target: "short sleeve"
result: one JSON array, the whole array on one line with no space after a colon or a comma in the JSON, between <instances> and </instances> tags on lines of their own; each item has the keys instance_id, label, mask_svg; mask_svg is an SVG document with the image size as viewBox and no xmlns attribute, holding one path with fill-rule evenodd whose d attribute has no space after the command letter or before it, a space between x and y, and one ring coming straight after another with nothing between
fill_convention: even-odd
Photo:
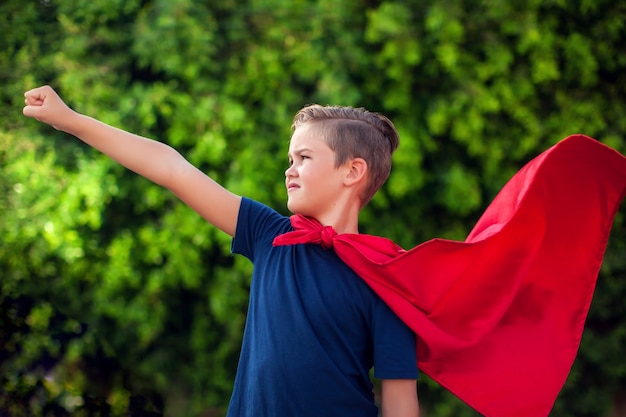
<instances>
[{"instance_id":1,"label":"short sleeve","mask_svg":"<svg viewBox=\"0 0 626 417\"><path fill-rule=\"evenodd\" d=\"M282 233L292 230L289 219L267 206L258 202L244 197L241 203L238 215L236 231L232 241L231 250L232 254L239 254L244 256L254 262L255 255L260 248L266 248L271 247L274 237Z\"/></svg>"},{"instance_id":2,"label":"short sleeve","mask_svg":"<svg viewBox=\"0 0 626 417\"><path fill-rule=\"evenodd\" d=\"M377 379L416 379L418 375L416 348L416 335L406 324L401 321L383 301L379 300L376 306L373 321L374 355L374 374Z\"/></svg>"}]
</instances>

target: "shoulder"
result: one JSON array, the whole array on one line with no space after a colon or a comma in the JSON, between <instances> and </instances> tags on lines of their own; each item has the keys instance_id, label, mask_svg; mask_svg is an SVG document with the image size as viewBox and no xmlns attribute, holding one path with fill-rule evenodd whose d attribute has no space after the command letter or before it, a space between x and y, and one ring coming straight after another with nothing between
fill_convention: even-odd
<instances>
[{"instance_id":1,"label":"shoulder","mask_svg":"<svg viewBox=\"0 0 626 417\"><path fill-rule=\"evenodd\" d=\"M243 197L241 203L239 210L236 230L233 242L232 251L248 257L252 254L254 248L260 245L271 246L274 237L285 232L292 230L289 217L282 215L275 210L259 202Z\"/></svg>"}]
</instances>

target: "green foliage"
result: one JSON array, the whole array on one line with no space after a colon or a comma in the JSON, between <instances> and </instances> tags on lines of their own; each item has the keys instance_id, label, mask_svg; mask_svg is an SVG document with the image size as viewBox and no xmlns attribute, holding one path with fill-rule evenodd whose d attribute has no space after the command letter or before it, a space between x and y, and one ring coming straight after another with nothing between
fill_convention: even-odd
<instances>
[{"instance_id":1,"label":"green foliage","mask_svg":"<svg viewBox=\"0 0 626 417\"><path fill-rule=\"evenodd\" d=\"M251 267L245 260L231 257L229 238L213 229L164 190L127 171L72 138L20 116L24 90L50 82L75 109L117 126L171 144L201 169L233 191L264 202L286 213L283 177L291 116L309 102L363 106L390 116L400 131L401 143L389 182L362 213L362 232L386 235L407 248L436 236L462 240L498 190L530 158L570 133L586 133L626 153L626 53L626 8L621 1L461 1L253 0L210 2L149 0L135 1L4 0L0 5L0 125L0 272L0 410L9 416L199 415L212 408L223 411L228 403L244 323ZM578 359L554 409L553 416L606 416L626 387L626 370L620 348L626 344L623 301L626 291L626 214L623 208L616 219ZM420 400L427 416L472 416L476 413L425 377L420 381Z\"/></svg>"}]
</instances>

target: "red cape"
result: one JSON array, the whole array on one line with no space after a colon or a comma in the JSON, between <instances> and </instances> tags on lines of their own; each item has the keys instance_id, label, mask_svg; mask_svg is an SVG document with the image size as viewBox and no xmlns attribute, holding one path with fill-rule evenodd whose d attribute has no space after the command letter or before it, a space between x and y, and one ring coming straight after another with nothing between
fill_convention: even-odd
<instances>
[{"instance_id":1,"label":"red cape","mask_svg":"<svg viewBox=\"0 0 626 417\"><path fill-rule=\"evenodd\" d=\"M416 333L418 366L421 370L479 412L489 417L538 417L548 415L575 359L613 220L626 192L626 157L583 134L567 138L538 156L519 171L500 191L464 242L435 239L406 251L387 239L361 234L337 234L329 227L324 228L316 220L297 215L291 217L295 231L276 237L274 244L319 243L334 250L395 312Z\"/></svg>"}]
</instances>

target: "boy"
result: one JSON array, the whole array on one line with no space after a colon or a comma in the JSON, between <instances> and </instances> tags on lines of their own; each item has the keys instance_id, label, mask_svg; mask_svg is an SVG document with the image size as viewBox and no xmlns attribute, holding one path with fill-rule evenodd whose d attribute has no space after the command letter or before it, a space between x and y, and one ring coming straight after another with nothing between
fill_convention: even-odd
<instances>
[{"instance_id":1,"label":"boy","mask_svg":"<svg viewBox=\"0 0 626 417\"><path fill-rule=\"evenodd\" d=\"M382 379L382 416L389 417L418 416L416 348L415 335L334 252L316 244L273 246L273 238L293 230L289 219L261 204L231 193L194 167L171 147L112 127L71 110L49 86L26 91L24 114L73 135L139 174L169 189L205 219L234 238L232 250L249 258L255 265L243 344L228 416L236 417L323 416L374 416L378 415L368 371L374 366L375 377ZM338 233L358 233L358 213L389 176L391 157L398 145L398 136L391 122L383 116L354 108L310 106L296 114L289 150L289 166L285 173L289 211L315 219Z\"/></svg>"}]
</instances>

